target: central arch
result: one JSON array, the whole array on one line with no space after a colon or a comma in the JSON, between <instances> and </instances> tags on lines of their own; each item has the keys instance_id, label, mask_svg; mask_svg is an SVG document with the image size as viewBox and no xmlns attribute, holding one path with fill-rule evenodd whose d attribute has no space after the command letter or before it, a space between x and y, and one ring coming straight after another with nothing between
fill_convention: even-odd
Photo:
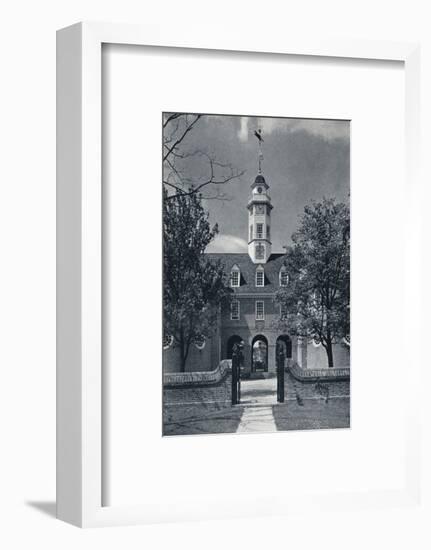
<instances>
[{"instance_id":1,"label":"central arch","mask_svg":"<svg viewBox=\"0 0 431 550\"><path fill-rule=\"evenodd\" d=\"M252 339L251 352L251 372L268 372L268 342L267 338L263 335L257 335Z\"/></svg>"}]
</instances>

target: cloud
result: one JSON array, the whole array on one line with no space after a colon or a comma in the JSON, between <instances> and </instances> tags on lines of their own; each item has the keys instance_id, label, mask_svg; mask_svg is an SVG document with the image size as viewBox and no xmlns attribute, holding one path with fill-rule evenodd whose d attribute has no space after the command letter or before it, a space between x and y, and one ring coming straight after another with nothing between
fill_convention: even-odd
<instances>
[{"instance_id":1,"label":"cloud","mask_svg":"<svg viewBox=\"0 0 431 550\"><path fill-rule=\"evenodd\" d=\"M286 131L291 121L290 119L284 119L268 117L262 118L257 118L257 126L262 129L264 135L269 135L275 131L279 130L280 131Z\"/></svg>"},{"instance_id":2,"label":"cloud","mask_svg":"<svg viewBox=\"0 0 431 550\"><path fill-rule=\"evenodd\" d=\"M268 136L275 132L284 133L306 132L311 135L320 137L327 141L332 141L338 139L349 140L350 134L350 126L348 121L342 120L297 119L289 118L265 117L241 117L240 122L240 128L238 132L238 138L243 143L248 141L250 133L256 128L261 128L264 136Z\"/></svg>"},{"instance_id":3,"label":"cloud","mask_svg":"<svg viewBox=\"0 0 431 550\"><path fill-rule=\"evenodd\" d=\"M248 139L248 125L249 117L241 117L240 122L240 129L238 132L238 137L241 142L246 142Z\"/></svg>"},{"instance_id":4,"label":"cloud","mask_svg":"<svg viewBox=\"0 0 431 550\"><path fill-rule=\"evenodd\" d=\"M206 249L206 252L211 253L239 253L246 252L248 248L247 242L243 239L232 235L222 235L218 234L215 238L208 246Z\"/></svg>"},{"instance_id":5,"label":"cloud","mask_svg":"<svg viewBox=\"0 0 431 550\"><path fill-rule=\"evenodd\" d=\"M348 121L334 120L314 120L300 119L302 120L291 121L295 123L291 127L291 132L302 131L308 132L309 134L321 137L328 141L336 139L341 139L348 140L350 136L350 126Z\"/></svg>"}]
</instances>

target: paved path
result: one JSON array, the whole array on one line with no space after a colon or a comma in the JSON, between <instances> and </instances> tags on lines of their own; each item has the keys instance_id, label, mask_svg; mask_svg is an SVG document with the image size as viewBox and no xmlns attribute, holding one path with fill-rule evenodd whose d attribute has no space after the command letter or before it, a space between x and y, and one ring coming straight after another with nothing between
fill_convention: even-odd
<instances>
[{"instance_id":1,"label":"paved path","mask_svg":"<svg viewBox=\"0 0 431 550\"><path fill-rule=\"evenodd\" d=\"M276 378L268 378L270 379L248 380L246 379L241 381L241 404L244 408L237 431L237 433L246 433L273 432L277 430L273 414L273 405L277 402L276 397L276 386L277 382Z\"/></svg>"},{"instance_id":2,"label":"paved path","mask_svg":"<svg viewBox=\"0 0 431 550\"><path fill-rule=\"evenodd\" d=\"M272 406L260 406L256 405L256 406L245 407L236 433L274 432L277 430L272 410L273 410Z\"/></svg>"},{"instance_id":3,"label":"paved path","mask_svg":"<svg viewBox=\"0 0 431 550\"><path fill-rule=\"evenodd\" d=\"M276 377L265 379L259 379L255 380L251 379L245 379L241 380L241 405L265 404L272 405L277 403L277 381Z\"/></svg>"}]
</instances>

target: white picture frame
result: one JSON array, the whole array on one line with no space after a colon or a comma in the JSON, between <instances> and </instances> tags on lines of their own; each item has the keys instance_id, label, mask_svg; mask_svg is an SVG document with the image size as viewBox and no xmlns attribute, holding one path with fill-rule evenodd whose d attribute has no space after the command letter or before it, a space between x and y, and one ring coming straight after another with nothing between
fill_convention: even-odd
<instances>
[{"instance_id":1,"label":"white picture frame","mask_svg":"<svg viewBox=\"0 0 431 550\"><path fill-rule=\"evenodd\" d=\"M402 61L405 67L406 171L406 215L409 221L409 242L420 242L420 226L416 215L420 181L418 173L420 142L419 74L420 70L419 46L415 44L341 40L290 40L261 30L258 37L253 34L226 34L210 27L189 28L185 34L182 29L100 23L80 23L58 31L57 41L57 518L82 527L135 524L175 520L206 519L215 515L192 506L174 512L151 509L151 495L147 496L147 505L121 507L103 506L102 437L103 408L102 397L102 185L102 44L147 45L247 53L251 52L272 55L291 55L396 61ZM320 506L335 510L357 509L370 506L414 505L418 502L420 485L419 462L420 430L417 390L411 382L406 394L409 404L405 427L405 437L408 441L405 469L405 485L397 491L374 493L322 495L311 499L305 495L301 502L297 502L296 509L318 510ZM262 515L290 513L289 503L281 497L273 502L262 501L257 508ZM408 250L405 242L404 270L413 270L418 267L420 249L413 247ZM420 284L408 289L408 313L417 313ZM231 517L248 515L242 511L236 513L226 497L226 504L217 517ZM412 380L420 376L419 365L414 361L410 368Z\"/></svg>"}]
</instances>

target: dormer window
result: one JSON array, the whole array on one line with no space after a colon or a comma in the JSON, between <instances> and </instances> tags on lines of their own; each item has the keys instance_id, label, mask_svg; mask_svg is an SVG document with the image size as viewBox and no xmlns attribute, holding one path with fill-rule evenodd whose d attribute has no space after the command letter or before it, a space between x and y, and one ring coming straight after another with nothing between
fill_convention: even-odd
<instances>
[{"instance_id":1,"label":"dormer window","mask_svg":"<svg viewBox=\"0 0 431 550\"><path fill-rule=\"evenodd\" d=\"M240 285L240 271L239 267L235 265L232 268L230 276L230 286L233 287L239 287Z\"/></svg>"},{"instance_id":2,"label":"dormer window","mask_svg":"<svg viewBox=\"0 0 431 550\"><path fill-rule=\"evenodd\" d=\"M264 269L262 266L258 266L256 270L255 281L256 288L257 287L263 287L264 285Z\"/></svg>"},{"instance_id":3,"label":"dormer window","mask_svg":"<svg viewBox=\"0 0 431 550\"><path fill-rule=\"evenodd\" d=\"M289 280L289 276L287 270L288 269L284 266L283 266L280 271L279 276L279 284L284 287L288 285Z\"/></svg>"}]
</instances>

